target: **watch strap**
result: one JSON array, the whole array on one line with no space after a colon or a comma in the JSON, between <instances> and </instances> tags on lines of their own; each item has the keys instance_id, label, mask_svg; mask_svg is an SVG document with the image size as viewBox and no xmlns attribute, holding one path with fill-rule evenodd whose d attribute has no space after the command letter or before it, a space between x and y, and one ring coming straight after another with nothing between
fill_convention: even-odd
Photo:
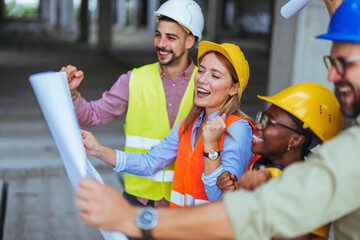
<instances>
[{"instance_id":1,"label":"watch strap","mask_svg":"<svg viewBox=\"0 0 360 240\"><path fill-rule=\"evenodd\" d=\"M151 235L151 230L147 230L141 229L144 240L145 239L149 240L153 240L152 233Z\"/></svg>"}]
</instances>

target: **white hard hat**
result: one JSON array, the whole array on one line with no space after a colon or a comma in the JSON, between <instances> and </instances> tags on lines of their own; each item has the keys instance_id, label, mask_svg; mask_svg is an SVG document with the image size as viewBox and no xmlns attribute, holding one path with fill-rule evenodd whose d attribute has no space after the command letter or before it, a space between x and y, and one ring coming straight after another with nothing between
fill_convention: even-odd
<instances>
[{"instance_id":1,"label":"white hard hat","mask_svg":"<svg viewBox=\"0 0 360 240\"><path fill-rule=\"evenodd\" d=\"M193 35L197 37L198 43L202 37L202 33L204 26L204 17L200 7L194 0L168 0L160 6L158 10L154 12L154 18L157 22L161 16L165 16L170 18L174 20L183 26L189 29Z\"/></svg>"}]
</instances>

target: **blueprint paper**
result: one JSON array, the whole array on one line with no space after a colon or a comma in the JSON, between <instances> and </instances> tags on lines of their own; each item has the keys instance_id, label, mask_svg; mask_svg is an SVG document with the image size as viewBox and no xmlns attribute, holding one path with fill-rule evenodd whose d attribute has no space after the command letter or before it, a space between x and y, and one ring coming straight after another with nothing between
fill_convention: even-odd
<instances>
[{"instance_id":1,"label":"blueprint paper","mask_svg":"<svg viewBox=\"0 0 360 240\"><path fill-rule=\"evenodd\" d=\"M101 177L87 158L80 130L79 124L77 120L71 98L67 80L66 73L62 72L44 72L32 75L31 75L29 79L45 119L52 135L61 157L69 179L75 190L78 189L78 184L80 179L88 176L102 183L104 182ZM128 239L125 235L119 232L111 232L100 230L101 233L106 240L119 240Z\"/></svg>"},{"instance_id":2,"label":"blueprint paper","mask_svg":"<svg viewBox=\"0 0 360 240\"><path fill-rule=\"evenodd\" d=\"M79 126L75 115L67 81L66 74L62 72L46 72L33 75L30 76L30 81L46 121L62 159L71 183L75 189L78 189L78 183L80 179L86 176L86 169L85 164L87 157L83 144Z\"/></svg>"}]
</instances>

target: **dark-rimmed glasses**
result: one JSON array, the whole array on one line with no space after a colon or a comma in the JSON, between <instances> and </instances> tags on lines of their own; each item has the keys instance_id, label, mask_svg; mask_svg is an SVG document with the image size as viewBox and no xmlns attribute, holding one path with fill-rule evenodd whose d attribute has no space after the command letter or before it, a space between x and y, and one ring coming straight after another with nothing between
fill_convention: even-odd
<instances>
[{"instance_id":1,"label":"dark-rimmed glasses","mask_svg":"<svg viewBox=\"0 0 360 240\"><path fill-rule=\"evenodd\" d=\"M325 65L329 72L334 66L339 75L344 76L346 71L346 67L347 65L357 61L360 61L360 56L349 59L341 58L343 57L338 57L324 56L323 58Z\"/></svg>"},{"instance_id":2,"label":"dark-rimmed glasses","mask_svg":"<svg viewBox=\"0 0 360 240\"><path fill-rule=\"evenodd\" d=\"M268 127L269 123L283 127L295 132L301 135L303 134L299 131L285 125L277 122L274 120L269 119L268 115L263 112L261 112L259 111L256 116L255 121L256 124L260 123L263 130L264 130Z\"/></svg>"}]
</instances>

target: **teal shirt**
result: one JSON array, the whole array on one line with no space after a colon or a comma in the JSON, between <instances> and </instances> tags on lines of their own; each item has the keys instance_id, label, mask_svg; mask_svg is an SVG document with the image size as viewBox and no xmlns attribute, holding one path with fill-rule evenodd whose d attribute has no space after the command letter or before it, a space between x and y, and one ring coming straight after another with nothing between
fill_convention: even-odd
<instances>
[{"instance_id":1,"label":"teal shirt","mask_svg":"<svg viewBox=\"0 0 360 240\"><path fill-rule=\"evenodd\" d=\"M360 116L358 116L353 125L333 139L327 142L308 158L306 162L299 162L287 167L280 177L272 179L268 182L254 191L238 191L225 194L224 203L232 224L232 228L236 239L264 239L268 240L272 237L294 237L308 232L320 226L333 221L335 239L345 240L349 239L353 240L360 239Z\"/></svg>"}]
</instances>

